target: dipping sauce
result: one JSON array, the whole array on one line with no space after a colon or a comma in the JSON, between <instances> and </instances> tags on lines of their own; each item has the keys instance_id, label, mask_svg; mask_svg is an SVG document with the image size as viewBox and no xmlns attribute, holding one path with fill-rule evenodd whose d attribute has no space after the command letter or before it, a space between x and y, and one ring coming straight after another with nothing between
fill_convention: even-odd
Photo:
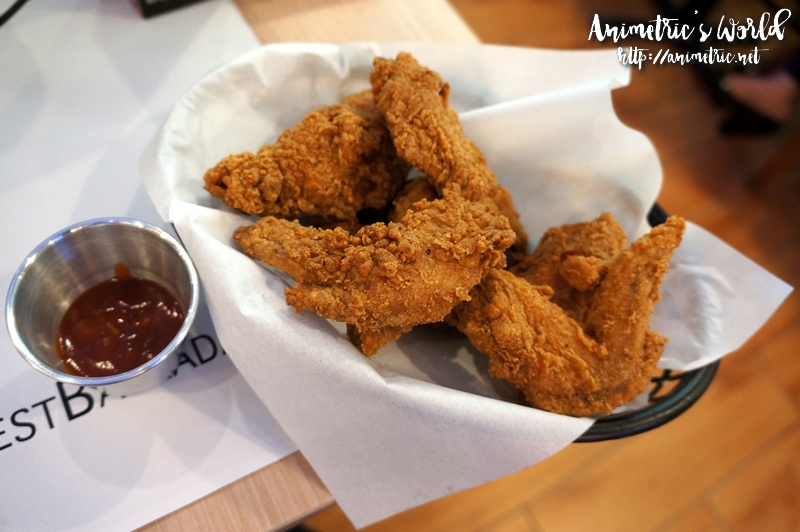
<instances>
[{"instance_id":1,"label":"dipping sauce","mask_svg":"<svg viewBox=\"0 0 800 532\"><path fill-rule=\"evenodd\" d=\"M184 322L185 314L179 302L166 288L153 281L133 277L126 265L116 264L115 276L86 290L71 304L60 322L55 345L56 353L65 363L67 372L76 376L101 377L123 373L136 368L160 353L175 337Z\"/></svg>"}]
</instances>

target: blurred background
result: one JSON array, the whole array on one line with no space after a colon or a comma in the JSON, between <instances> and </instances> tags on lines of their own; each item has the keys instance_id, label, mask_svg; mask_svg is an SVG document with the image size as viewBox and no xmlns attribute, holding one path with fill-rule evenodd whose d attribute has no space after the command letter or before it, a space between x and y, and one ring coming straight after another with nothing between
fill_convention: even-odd
<instances>
[{"instance_id":1,"label":"blurred background","mask_svg":"<svg viewBox=\"0 0 800 532\"><path fill-rule=\"evenodd\" d=\"M367 532L413 531L762 531L799 531L800 523L800 298L793 292L768 323L741 350L724 358L712 386L696 405L678 419L652 432L616 441L572 445L546 461L509 477L429 503L363 529ZM631 85L613 92L616 112L624 123L645 133L654 144L663 165L664 185L658 202L669 214L678 214L703 226L793 286L800 284L800 118L796 104L784 124L759 120L719 89L719 80L733 72L732 65L701 70L686 65L649 65L633 70ZM655 2L611 0L449 0L482 42L530 47L577 49L625 46L682 51L675 43L656 43L629 39L617 44L587 39L594 13L604 20L646 21L666 13ZM800 45L799 33L787 23L785 39L742 43L707 43L735 52L768 47L759 65L736 69L757 77L782 70ZM694 3L707 11L707 22L716 27L723 15L743 21L787 6L796 20L800 5L790 1L782 5L754 0L724 0ZM318 532L355 530L337 506L306 521L301 527ZM490 449L474 460L491 459Z\"/></svg>"}]
</instances>

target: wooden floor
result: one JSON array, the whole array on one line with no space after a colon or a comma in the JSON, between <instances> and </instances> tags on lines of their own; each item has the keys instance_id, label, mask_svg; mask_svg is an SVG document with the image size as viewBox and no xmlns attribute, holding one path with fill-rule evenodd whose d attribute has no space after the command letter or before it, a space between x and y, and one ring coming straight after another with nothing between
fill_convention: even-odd
<instances>
[{"instance_id":1,"label":"wooden floor","mask_svg":"<svg viewBox=\"0 0 800 532\"><path fill-rule=\"evenodd\" d=\"M726 357L708 392L692 409L675 421L652 432L623 440L589 444L574 444L545 462L494 482L416 508L364 529L370 532L419 531L739 531L800 531L800 296L795 292L744 348ZM724 112L713 105L691 69L684 66L660 66L634 71L631 86L615 91L614 102L621 120L650 136L662 160L666 180L658 202L666 209L706 228L794 286L800 286L800 171L758 196L747 189L748 180L787 135L786 131L761 139L733 139L719 135L717 125ZM586 48L591 15L599 10L616 8L616 13L653 14L644 3L626 2L577 0L452 0L455 7L484 42L555 48ZM353 527L337 506L303 524L317 532L351 531Z\"/></svg>"}]
</instances>

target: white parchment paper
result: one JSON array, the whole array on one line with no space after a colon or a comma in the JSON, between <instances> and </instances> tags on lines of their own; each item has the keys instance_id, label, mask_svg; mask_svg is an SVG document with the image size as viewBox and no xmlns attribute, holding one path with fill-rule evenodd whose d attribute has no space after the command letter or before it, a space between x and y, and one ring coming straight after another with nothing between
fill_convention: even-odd
<instances>
[{"instance_id":1,"label":"white parchment paper","mask_svg":"<svg viewBox=\"0 0 800 532\"><path fill-rule=\"evenodd\" d=\"M231 234L249 219L230 211L202 189L203 172L228 154L255 150L298 122L309 111L366 88L374 55L393 57L401 50L409 51L451 83L451 103L461 115L465 132L482 150L501 183L510 190L533 244L549 226L590 219L611 210L632 239L646 231L646 214L657 197L662 177L658 157L647 138L621 124L614 114L610 90L629 83L629 72L619 65L614 52L558 52L493 46L359 43L344 46L314 45L275 45L256 50L205 78L179 101L140 161L144 183L163 218L173 222L197 265L221 341L243 375L311 463L356 526L362 526L433 499L504 476L551 456L586 430L593 421L560 416L512 404L516 391L488 376L486 359L457 332L442 325L422 325L367 360L348 342L343 327L306 312L298 314L284 303L284 280L234 249ZM678 369L697 368L737 348L767 320L792 288L691 223L683 243L676 252L653 318L654 329L671 339L661 365Z\"/></svg>"}]
</instances>

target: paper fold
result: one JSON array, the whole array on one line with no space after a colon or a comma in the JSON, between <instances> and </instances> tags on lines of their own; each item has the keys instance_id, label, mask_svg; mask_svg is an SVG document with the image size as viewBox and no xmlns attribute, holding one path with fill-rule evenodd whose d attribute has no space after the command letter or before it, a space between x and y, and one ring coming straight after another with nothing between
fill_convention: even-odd
<instances>
[{"instance_id":1,"label":"paper fold","mask_svg":"<svg viewBox=\"0 0 800 532\"><path fill-rule=\"evenodd\" d=\"M491 46L355 43L340 47L324 45L280 45L261 48L210 75L180 100L142 158L143 180L161 215L173 222L201 273L218 336L241 372L299 447L356 526L363 526L405 509L522 469L554 454L586 430L593 421L556 415L517 405L513 388L488 376L485 359L458 333L442 325L420 326L367 360L351 345L341 327L310 313L296 313L284 303L284 280L234 249L231 234L249 219L230 211L202 189L202 174L227 154L255 150L301 119L309 111L367 87L372 58L408 51L451 83L451 103L462 116L465 133L479 146L502 184L509 189L533 244L547 227L589 219L611 210L631 238L638 236L661 186L661 167L648 139L620 123L613 111L610 89L629 82L629 72L620 66L613 52L557 52ZM700 228L691 224L668 274L652 321L654 329L671 338L662 364L677 369L697 368L739 347L771 314L792 289Z\"/></svg>"}]
</instances>

